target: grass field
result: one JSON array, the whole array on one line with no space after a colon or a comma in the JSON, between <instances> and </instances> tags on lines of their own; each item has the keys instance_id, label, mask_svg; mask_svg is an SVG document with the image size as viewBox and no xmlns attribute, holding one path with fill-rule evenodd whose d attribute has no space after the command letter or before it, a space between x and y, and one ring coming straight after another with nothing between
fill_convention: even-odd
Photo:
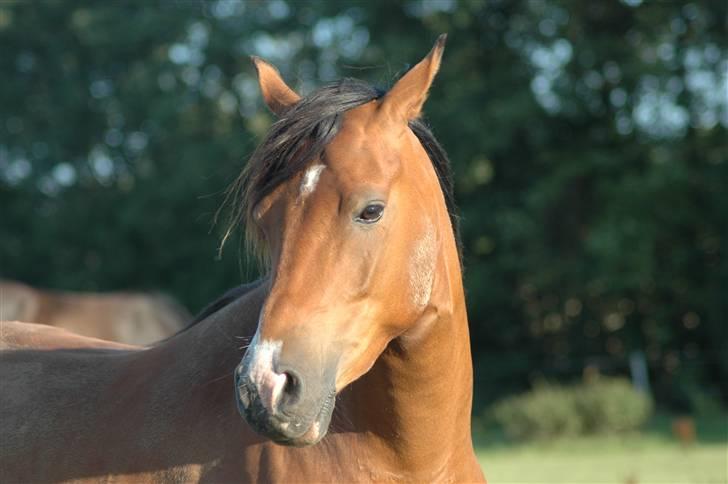
<instances>
[{"instance_id":1,"label":"grass field","mask_svg":"<svg viewBox=\"0 0 728 484\"><path fill-rule=\"evenodd\" d=\"M522 444L508 443L494 431L491 435L487 431L477 432L475 439L479 460L489 482L493 484L506 483L554 483L567 484L571 483L670 484L691 484L705 483L728 484L728 419L724 416L698 421L698 441L687 447L678 442L669 432L669 421L664 417L656 419L644 433L626 436L587 437Z\"/></svg>"}]
</instances>

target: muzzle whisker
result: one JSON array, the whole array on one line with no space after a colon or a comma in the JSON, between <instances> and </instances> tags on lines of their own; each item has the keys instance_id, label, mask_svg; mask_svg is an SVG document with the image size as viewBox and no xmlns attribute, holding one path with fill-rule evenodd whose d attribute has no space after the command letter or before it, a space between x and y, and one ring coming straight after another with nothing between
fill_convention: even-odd
<instances>
[{"instance_id":1,"label":"muzzle whisker","mask_svg":"<svg viewBox=\"0 0 728 484\"><path fill-rule=\"evenodd\" d=\"M207 382L202 385L204 387L211 384L234 375L234 370L215 378Z\"/></svg>"}]
</instances>

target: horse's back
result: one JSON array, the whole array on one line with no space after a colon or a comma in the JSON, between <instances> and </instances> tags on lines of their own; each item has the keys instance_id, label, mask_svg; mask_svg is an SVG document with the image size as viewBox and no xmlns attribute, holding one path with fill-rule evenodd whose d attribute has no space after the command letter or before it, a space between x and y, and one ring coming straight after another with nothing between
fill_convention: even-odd
<instances>
[{"instance_id":1,"label":"horse's back","mask_svg":"<svg viewBox=\"0 0 728 484\"><path fill-rule=\"evenodd\" d=\"M79 334L131 344L150 344L170 336L183 328L185 324L191 320L192 316L166 296L134 293L83 294L60 293L55 296L59 301L58 308L52 320L43 323L67 329Z\"/></svg>"},{"instance_id":2,"label":"horse's back","mask_svg":"<svg viewBox=\"0 0 728 484\"><path fill-rule=\"evenodd\" d=\"M0 350L43 350L66 349L136 349L136 346L80 335L64 329L40 324L15 321L0 321Z\"/></svg>"},{"instance_id":3,"label":"horse's back","mask_svg":"<svg viewBox=\"0 0 728 484\"><path fill-rule=\"evenodd\" d=\"M68 329L72 332L91 337L124 343L141 345L154 343L174 334L183 328L193 319L192 315L182 306L170 297L163 294L155 293L150 294L134 292L90 293L60 292L37 289L24 284L12 281L0 281L0 321L24 321Z\"/></svg>"}]
</instances>

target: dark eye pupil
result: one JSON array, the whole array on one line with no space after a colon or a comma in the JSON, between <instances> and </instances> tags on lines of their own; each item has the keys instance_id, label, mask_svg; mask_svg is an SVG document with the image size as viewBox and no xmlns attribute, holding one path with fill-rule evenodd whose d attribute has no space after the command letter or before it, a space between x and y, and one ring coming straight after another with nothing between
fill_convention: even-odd
<instances>
[{"instance_id":1,"label":"dark eye pupil","mask_svg":"<svg viewBox=\"0 0 728 484\"><path fill-rule=\"evenodd\" d=\"M374 204L366 207L362 212L359 217L361 220L368 221L374 221L380 218L383 210L383 206Z\"/></svg>"}]
</instances>

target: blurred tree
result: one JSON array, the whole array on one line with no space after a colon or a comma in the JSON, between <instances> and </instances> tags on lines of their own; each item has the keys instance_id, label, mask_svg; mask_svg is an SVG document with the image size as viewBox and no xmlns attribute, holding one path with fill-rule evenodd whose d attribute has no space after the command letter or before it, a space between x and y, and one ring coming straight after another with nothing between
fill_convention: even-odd
<instances>
[{"instance_id":1,"label":"blurred tree","mask_svg":"<svg viewBox=\"0 0 728 484\"><path fill-rule=\"evenodd\" d=\"M323 82L343 76L361 77L385 87L425 53L438 33L450 32L445 61L425 112L453 160L462 219L468 295L480 400L523 388L537 378L576 378L587 364L609 372L626 372L627 356L633 350L645 351L662 402L689 400L698 393L716 396L728 379L728 264L725 258L728 241L728 145L728 40L726 2L504 1L305 2L220 0L211 2L170 2L154 7L138 2L100 4L91 1L0 4L0 275L41 286L89 290L140 288L168 290L194 309L254 272L232 243L216 263L220 227L211 228L224 191L272 120L262 107L247 54L267 57L304 94Z\"/></svg>"}]
</instances>

